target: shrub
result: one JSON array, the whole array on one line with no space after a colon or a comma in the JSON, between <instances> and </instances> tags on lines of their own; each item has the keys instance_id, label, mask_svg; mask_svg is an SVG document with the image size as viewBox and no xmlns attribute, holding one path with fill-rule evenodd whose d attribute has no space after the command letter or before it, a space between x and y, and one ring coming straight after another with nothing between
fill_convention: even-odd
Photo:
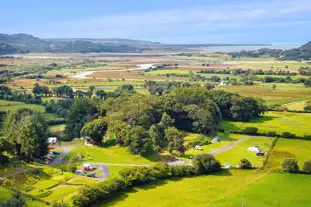
<instances>
[{"instance_id":1,"label":"shrub","mask_svg":"<svg viewBox=\"0 0 311 207\"><path fill-rule=\"evenodd\" d=\"M0 154L0 164L3 165L9 163L9 158L7 156L3 155Z\"/></svg>"},{"instance_id":2,"label":"shrub","mask_svg":"<svg viewBox=\"0 0 311 207\"><path fill-rule=\"evenodd\" d=\"M297 136L293 133L287 132L283 132L282 135L284 138L294 138Z\"/></svg>"},{"instance_id":3,"label":"shrub","mask_svg":"<svg viewBox=\"0 0 311 207\"><path fill-rule=\"evenodd\" d=\"M250 161L246 159L242 159L239 163L239 168L244 169L252 169L253 167Z\"/></svg>"},{"instance_id":4,"label":"shrub","mask_svg":"<svg viewBox=\"0 0 311 207\"><path fill-rule=\"evenodd\" d=\"M266 133L266 136L271 137L276 137L277 135L275 131L270 131Z\"/></svg>"},{"instance_id":5,"label":"shrub","mask_svg":"<svg viewBox=\"0 0 311 207\"><path fill-rule=\"evenodd\" d=\"M311 134L304 134L304 138L307 139L311 139Z\"/></svg>"},{"instance_id":6,"label":"shrub","mask_svg":"<svg viewBox=\"0 0 311 207\"><path fill-rule=\"evenodd\" d=\"M221 170L221 166L219 162L220 161L217 161L213 155L207 154L200 154L195 157L193 161L194 168L197 174L207 174L213 172L217 172Z\"/></svg>"},{"instance_id":7,"label":"shrub","mask_svg":"<svg viewBox=\"0 0 311 207\"><path fill-rule=\"evenodd\" d=\"M77 168L77 164L73 163L67 163L69 164L65 164L63 167L63 169L65 172L69 172L74 173L75 172Z\"/></svg>"},{"instance_id":8,"label":"shrub","mask_svg":"<svg viewBox=\"0 0 311 207\"><path fill-rule=\"evenodd\" d=\"M311 160L307 160L309 161L304 162L303 171L308 174L311 174Z\"/></svg>"},{"instance_id":9,"label":"shrub","mask_svg":"<svg viewBox=\"0 0 311 207\"><path fill-rule=\"evenodd\" d=\"M252 135L256 135L258 131L258 128L254 127L248 127L244 129L243 132L245 134Z\"/></svg>"},{"instance_id":10,"label":"shrub","mask_svg":"<svg viewBox=\"0 0 311 207\"><path fill-rule=\"evenodd\" d=\"M297 160L291 158L289 159L285 159L282 164L283 169L287 172L291 173L295 173L299 172L299 168Z\"/></svg>"}]
</instances>

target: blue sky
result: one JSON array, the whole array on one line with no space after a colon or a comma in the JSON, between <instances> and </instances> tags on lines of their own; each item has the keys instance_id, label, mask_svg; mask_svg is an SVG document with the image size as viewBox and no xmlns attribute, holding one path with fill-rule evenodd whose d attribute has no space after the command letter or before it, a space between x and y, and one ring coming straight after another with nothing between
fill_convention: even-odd
<instances>
[{"instance_id":1,"label":"blue sky","mask_svg":"<svg viewBox=\"0 0 311 207\"><path fill-rule=\"evenodd\" d=\"M165 43L303 43L311 40L311 0L217 0L158 0L154 1L138 0L32 0L0 0L0 33L28 33L43 38L68 38L72 37L99 38L127 38L159 41Z\"/></svg>"}]
</instances>

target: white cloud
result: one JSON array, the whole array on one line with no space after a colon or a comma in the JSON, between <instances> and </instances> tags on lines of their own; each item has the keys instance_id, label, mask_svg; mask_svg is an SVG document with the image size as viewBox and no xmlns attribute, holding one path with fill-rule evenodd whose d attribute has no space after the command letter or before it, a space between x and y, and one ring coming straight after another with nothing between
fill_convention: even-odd
<instances>
[{"instance_id":1,"label":"white cloud","mask_svg":"<svg viewBox=\"0 0 311 207\"><path fill-rule=\"evenodd\" d=\"M169 36L174 36L182 41L182 37L196 36L201 37L203 33L232 32L238 30L245 30L259 28L280 27L293 26L291 25L311 26L310 20L311 4L306 0L280 0L270 1L266 0L254 3L234 4L230 3L223 5L217 5L188 8L183 8L161 11L149 11L138 13L128 13L109 16L98 17L47 24L44 28L44 32L41 32L40 36L47 36L51 37L55 36L72 37L125 37L145 39L169 39Z\"/></svg>"}]
</instances>

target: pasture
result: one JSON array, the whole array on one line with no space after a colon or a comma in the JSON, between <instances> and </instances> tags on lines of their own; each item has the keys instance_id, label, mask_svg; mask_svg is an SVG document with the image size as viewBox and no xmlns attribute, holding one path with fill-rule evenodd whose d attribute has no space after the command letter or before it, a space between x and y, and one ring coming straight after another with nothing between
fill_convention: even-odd
<instances>
[{"instance_id":1,"label":"pasture","mask_svg":"<svg viewBox=\"0 0 311 207\"><path fill-rule=\"evenodd\" d=\"M82 154L83 158L82 157L81 161L94 162L106 163L129 164L149 164L153 162L141 156L131 154L126 148L122 147L115 146L105 147L89 147L83 146L85 147L79 147L72 150L65 158L66 161L79 153Z\"/></svg>"},{"instance_id":2,"label":"pasture","mask_svg":"<svg viewBox=\"0 0 311 207\"><path fill-rule=\"evenodd\" d=\"M187 150L185 154L187 158L188 157L197 155L203 153L212 153L222 164L226 163L236 167L241 159L245 158L249 160L255 167L261 167L265 158L266 157L260 157L256 156L256 153L247 151L248 147L256 146L260 146L262 151L267 152L272 144L273 139L265 137L255 136L249 136L245 135L233 134L226 135L222 133L219 133L218 136L220 138L220 142L202 146L202 151L194 149ZM185 139L185 141L190 138L188 135Z\"/></svg>"},{"instance_id":3,"label":"pasture","mask_svg":"<svg viewBox=\"0 0 311 207\"><path fill-rule=\"evenodd\" d=\"M99 205L103 207L130 207L139 206L150 207L154 206L163 207L169 207L174 206L185 207L192 206L203 207L212 205L213 203L230 195L238 192L254 181L266 175L266 172L247 170L243 171L239 170L230 170L232 171L192 178L188 178L157 181L150 184L142 186L121 194L112 201Z\"/></svg>"},{"instance_id":4,"label":"pasture","mask_svg":"<svg viewBox=\"0 0 311 207\"><path fill-rule=\"evenodd\" d=\"M238 93L244 96L249 96L261 98L265 100L268 105L279 104L284 104L311 99L311 90L303 86L303 84L294 84L274 83L277 87L275 91L272 89L273 83L265 84L259 84L251 86L244 86L240 85L234 86L218 86L217 89L225 90L226 91Z\"/></svg>"},{"instance_id":5,"label":"pasture","mask_svg":"<svg viewBox=\"0 0 311 207\"><path fill-rule=\"evenodd\" d=\"M309 175L298 174L276 173L272 173L258 180L253 182L246 186L242 188L236 193L234 193L215 202L209 207L232 207L241 206L243 198L245 206L260 207L264 206L275 207L295 207L308 206L311 201L311 199L308 193L311 189L311 180Z\"/></svg>"},{"instance_id":6,"label":"pasture","mask_svg":"<svg viewBox=\"0 0 311 207\"><path fill-rule=\"evenodd\" d=\"M280 169L282 164L283 160L287 158L293 158L297 160L300 167L302 169L304 161L311 160L311 140L291 139L287 139L281 138L277 141L276 145L271 153L266 167L271 169Z\"/></svg>"},{"instance_id":7,"label":"pasture","mask_svg":"<svg viewBox=\"0 0 311 207\"><path fill-rule=\"evenodd\" d=\"M20 102L11 101L1 100L0 103L0 111L4 112L8 112L9 111L14 112L22 108L24 108L28 109L42 113L46 112L45 111L45 107L40 105L31 104L27 104Z\"/></svg>"},{"instance_id":8,"label":"pasture","mask_svg":"<svg viewBox=\"0 0 311 207\"><path fill-rule=\"evenodd\" d=\"M265 133L274 131L278 134L282 134L284 132L289 132L294 133L298 136L302 137L306 134L310 133L311 113L302 113L280 112L266 112L265 115L247 122L221 121L221 127L227 131L233 130L237 130L241 131L247 127L257 127L261 133Z\"/></svg>"}]
</instances>

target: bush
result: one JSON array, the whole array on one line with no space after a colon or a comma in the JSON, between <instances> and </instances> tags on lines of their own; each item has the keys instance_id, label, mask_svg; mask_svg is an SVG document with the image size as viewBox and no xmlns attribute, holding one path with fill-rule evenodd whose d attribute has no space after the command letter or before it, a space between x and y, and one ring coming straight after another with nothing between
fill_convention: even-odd
<instances>
[{"instance_id":1,"label":"bush","mask_svg":"<svg viewBox=\"0 0 311 207\"><path fill-rule=\"evenodd\" d=\"M74 173L75 172L77 168L77 164L73 163L70 163L66 164L63 166L63 170L66 172Z\"/></svg>"},{"instance_id":2,"label":"bush","mask_svg":"<svg viewBox=\"0 0 311 207\"><path fill-rule=\"evenodd\" d=\"M217 172L221 170L221 166L219 162L220 161L217 161L213 155L207 154L200 154L195 157L193 161L194 168L197 174L206 174L214 172Z\"/></svg>"},{"instance_id":3,"label":"bush","mask_svg":"<svg viewBox=\"0 0 311 207\"><path fill-rule=\"evenodd\" d=\"M309 161L304 162L303 171L304 172L308 174L311 174L311 160L307 160Z\"/></svg>"},{"instance_id":4,"label":"bush","mask_svg":"<svg viewBox=\"0 0 311 207\"><path fill-rule=\"evenodd\" d=\"M295 173L299 172L299 168L297 160L291 158L289 159L285 159L282 164L283 169L287 172L291 173Z\"/></svg>"},{"instance_id":5,"label":"bush","mask_svg":"<svg viewBox=\"0 0 311 207\"><path fill-rule=\"evenodd\" d=\"M311 139L311 134L304 134L304 138L307 139Z\"/></svg>"},{"instance_id":6,"label":"bush","mask_svg":"<svg viewBox=\"0 0 311 207\"><path fill-rule=\"evenodd\" d=\"M282 135L284 138L294 138L297 136L293 133L287 132L283 132Z\"/></svg>"},{"instance_id":7,"label":"bush","mask_svg":"<svg viewBox=\"0 0 311 207\"><path fill-rule=\"evenodd\" d=\"M277 135L275 131L270 131L266 133L266 136L271 137L276 137Z\"/></svg>"},{"instance_id":8,"label":"bush","mask_svg":"<svg viewBox=\"0 0 311 207\"><path fill-rule=\"evenodd\" d=\"M239 168L244 169L252 169L253 167L250 161L246 159L242 159L239 163Z\"/></svg>"},{"instance_id":9,"label":"bush","mask_svg":"<svg viewBox=\"0 0 311 207\"><path fill-rule=\"evenodd\" d=\"M243 134L252 135L256 135L258 131L258 128L254 127L248 127L243 130Z\"/></svg>"},{"instance_id":10,"label":"bush","mask_svg":"<svg viewBox=\"0 0 311 207\"><path fill-rule=\"evenodd\" d=\"M8 157L4 155L0 155L0 164L3 165L9 163L9 158Z\"/></svg>"}]
</instances>

